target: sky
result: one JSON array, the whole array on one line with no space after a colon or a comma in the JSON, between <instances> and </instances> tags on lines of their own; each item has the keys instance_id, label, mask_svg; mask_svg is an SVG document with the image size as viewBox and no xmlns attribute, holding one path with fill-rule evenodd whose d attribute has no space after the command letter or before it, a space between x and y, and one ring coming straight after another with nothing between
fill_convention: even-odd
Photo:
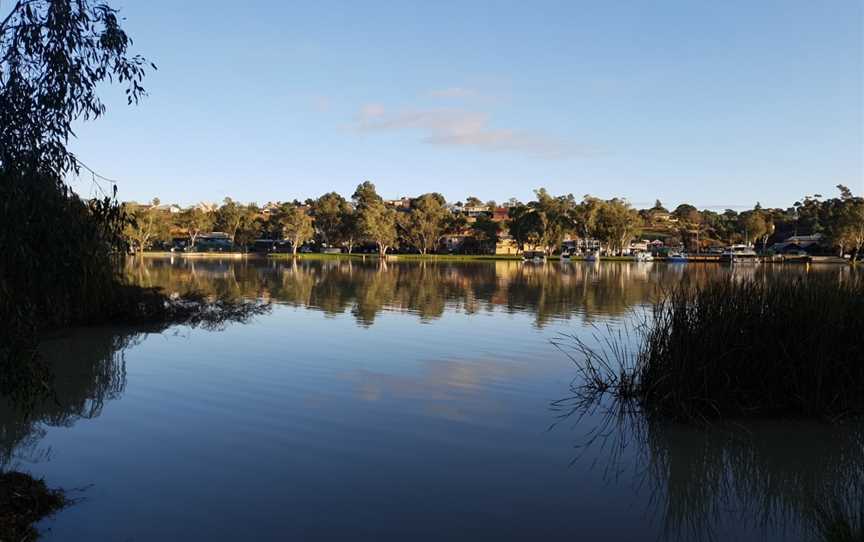
<instances>
[{"instance_id":1,"label":"sky","mask_svg":"<svg viewBox=\"0 0 864 542\"><path fill-rule=\"evenodd\" d=\"M232 198L246 203L302 199L334 190L349 198L358 183L370 179L386 199L437 191L453 202L474 194L484 200L531 199L534 188L545 187L552 193L626 198L637 206L650 206L659 197L668 207L686 201L703 208L749 208L756 204L785 207L808 194L834 195L837 183L864 194L864 0L590 2L460 1L336 2L324 1L116 0L135 50L157 65L144 82L150 95L138 106L128 107L119 88L104 88L107 116L79 127L71 148L86 165L117 182L119 199L187 204ZM73 184L84 195L95 190L88 177Z\"/></svg>"}]
</instances>

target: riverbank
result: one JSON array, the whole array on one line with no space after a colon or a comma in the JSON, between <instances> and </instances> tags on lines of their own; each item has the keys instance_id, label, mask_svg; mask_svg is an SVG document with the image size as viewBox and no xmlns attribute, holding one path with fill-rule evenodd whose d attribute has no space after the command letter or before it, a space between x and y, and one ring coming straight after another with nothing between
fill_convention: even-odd
<instances>
[{"instance_id":1,"label":"riverbank","mask_svg":"<svg viewBox=\"0 0 864 542\"><path fill-rule=\"evenodd\" d=\"M300 253L296 254L286 253L224 252L173 252L161 251L139 253L135 255L145 258L224 259L263 259L290 260L294 259L305 260L330 260L347 259L364 261L381 259L379 254L345 253L332 254L322 253ZM477 255L455 254L388 254L385 258L389 261L431 261L452 262L489 261L523 261L522 255ZM761 263L805 265L809 264L830 265L854 265L854 262L841 258L829 256L813 256L811 257L788 257L764 258ZM709 263L724 264L719 255L690 255L686 262L676 261L675 264L698 263ZM599 262L637 262L634 256L602 256ZM583 262L588 260L583 256L574 256L570 258L563 258L559 255L546 256L546 261L564 261ZM658 262L667 262L669 258L658 256L652 260Z\"/></svg>"}]
</instances>

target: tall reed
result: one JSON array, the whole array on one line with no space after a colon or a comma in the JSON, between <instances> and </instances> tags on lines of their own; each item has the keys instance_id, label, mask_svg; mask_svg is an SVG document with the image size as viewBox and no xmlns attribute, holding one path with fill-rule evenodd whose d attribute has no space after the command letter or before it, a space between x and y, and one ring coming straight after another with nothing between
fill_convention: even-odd
<instances>
[{"instance_id":1,"label":"tall reed","mask_svg":"<svg viewBox=\"0 0 864 542\"><path fill-rule=\"evenodd\" d=\"M639 343L635 349L608 346L621 343L623 338L612 336L600 350L572 336L565 351L578 364L582 378L576 391L592 401L608 393L620 400L636 403L639 409L668 418L691 421L724 418L778 416L831 418L864 413L864 280L861 275L822 276L816 274L794 277L768 273L745 279L728 278L698 285L683 283L664 293L642 325L635 328Z\"/></svg>"},{"instance_id":2,"label":"tall reed","mask_svg":"<svg viewBox=\"0 0 864 542\"><path fill-rule=\"evenodd\" d=\"M715 281L698 287L680 285L656 304L639 353L636 378L641 402L646 409L677 417L725 417L783 415L818 417L864 412L864 283L859 275L827 277L815 275L794 278L775 273L751 279Z\"/></svg>"}]
</instances>

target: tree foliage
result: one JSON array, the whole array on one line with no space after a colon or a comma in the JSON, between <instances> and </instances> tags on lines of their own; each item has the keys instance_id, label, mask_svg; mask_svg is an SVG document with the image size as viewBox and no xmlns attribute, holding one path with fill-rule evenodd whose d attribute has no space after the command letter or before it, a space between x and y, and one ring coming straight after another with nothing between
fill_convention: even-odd
<instances>
[{"instance_id":1,"label":"tree foliage","mask_svg":"<svg viewBox=\"0 0 864 542\"><path fill-rule=\"evenodd\" d=\"M203 233L211 232L216 222L216 216L212 213L206 211L198 207L192 207L180 213L178 219L178 226L184 229L189 240L189 247L195 246L199 236Z\"/></svg>"},{"instance_id":2,"label":"tree foliage","mask_svg":"<svg viewBox=\"0 0 864 542\"><path fill-rule=\"evenodd\" d=\"M385 256L388 249L397 241L396 216L396 211L386 206L382 198L378 195L374 184L369 181L365 181L358 186L352 197L354 201L357 214L357 231L362 238L373 242L377 245L380 255Z\"/></svg>"},{"instance_id":3,"label":"tree foliage","mask_svg":"<svg viewBox=\"0 0 864 542\"><path fill-rule=\"evenodd\" d=\"M422 254L427 254L430 250L434 250L446 229L449 212L445 206L446 202L443 196L437 193L431 193L422 195L412 200L409 212L398 214L398 224L403 237L412 246Z\"/></svg>"},{"instance_id":4,"label":"tree foliage","mask_svg":"<svg viewBox=\"0 0 864 542\"><path fill-rule=\"evenodd\" d=\"M313 238L315 232L312 218L304 207L292 204L286 204L280 211L278 221L281 227L283 237L291 241L292 253L296 254L300 246L309 240Z\"/></svg>"},{"instance_id":5,"label":"tree foliage","mask_svg":"<svg viewBox=\"0 0 864 542\"><path fill-rule=\"evenodd\" d=\"M314 218L315 228L325 245L333 245L339 243L343 237L345 216L349 213L348 203L342 196L335 192L328 192L312 202L311 201L312 214Z\"/></svg>"},{"instance_id":6,"label":"tree foliage","mask_svg":"<svg viewBox=\"0 0 864 542\"><path fill-rule=\"evenodd\" d=\"M80 173L82 164L67 148L74 122L100 117L106 110L97 93L103 81L124 84L130 104L143 96L144 59L129 53L131 42L121 26L115 9L85 0L17 0L8 13L0 12L0 247L0 316L5 324L0 336L0 392L9 391L11 374L35 374L27 369L36 357L35 343L41 329L111 317L128 291L118 281L110 254L120 248L126 219L112 192L99 199L84 201L65 184L65 175Z\"/></svg>"},{"instance_id":7,"label":"tree foliage","mask_svg":"<svg viewBox=\"0 0 864 542\"><path fill-rule=\"evenodd\" d=\"M160 211L159 206L160 202L158 198L154 198L150 205L123 206L127 216L127 222L124 228L123 233L131 248L136 251L144 251L150 248L156 241L167 241L170 235L170 222L165 212Z\"/></svg>"}]
</instances>

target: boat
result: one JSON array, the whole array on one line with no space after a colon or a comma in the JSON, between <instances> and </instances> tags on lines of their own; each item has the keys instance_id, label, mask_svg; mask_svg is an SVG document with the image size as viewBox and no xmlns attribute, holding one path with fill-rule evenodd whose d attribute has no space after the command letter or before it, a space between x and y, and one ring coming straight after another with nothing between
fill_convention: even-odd
<instances>
[{"instance_id":1,"label":"boat","mask_svg":"<svg viewBox=\"0 0 864 542\"><path fill-rule=\"evenodd\" d=\"M585 261L591 262L595 262L600 260L600 255L599 251L589 252L585 257Z\"/></svg>"},{"instance_id":2,"label":"boat","mask_svg":"<svg viewBox=\"0 0 864 542\"><path fill-rule=\"evenodd\" d=\"M523 260L526 262L538 263L542 263L546 261L546 256L545 252L541 251L527 251L523 253Z\"/></svg>"},{"instance_id":3,"label":"boat","mask_svg":"<svg viewBox=\"0 0 864 542\"><path fill-rule=\"evenodd\" d=\"M569 261L571 258L571 253L566 250L561 252L560 256L561 260L565 261Z\"/></svg>"},{"instance_id":4,"label":"boat","mask_svg":"<svg viewBox=\"0 0 864 542\"><path fill-rule=\"evenodd\" d=\"M666 261L670 263L686 263L689 259L686 253L680 252L672 252L667 255Z\"/></svg>"},{"instance_id":5,"label":"boat","mask_svg":"<svg viewBox=\"0 0 864 542\"><path fill-rule=\"evenodd\" d=\"M636 262L652 262L654 259L650 252L636 252L634 257Z\"/></svg>"},{"instance_id":6,"label":"boat","mask_svg":"<svg viewBox=\"0 0 864 542\"><path fill-rule=\"evenodd\" d=\"M723 251L723 252L720 256L720 261L726 263L759 263L759 255L750 246L741 244L742 245L732 245Z\"/></svg>"}]
</instances>

